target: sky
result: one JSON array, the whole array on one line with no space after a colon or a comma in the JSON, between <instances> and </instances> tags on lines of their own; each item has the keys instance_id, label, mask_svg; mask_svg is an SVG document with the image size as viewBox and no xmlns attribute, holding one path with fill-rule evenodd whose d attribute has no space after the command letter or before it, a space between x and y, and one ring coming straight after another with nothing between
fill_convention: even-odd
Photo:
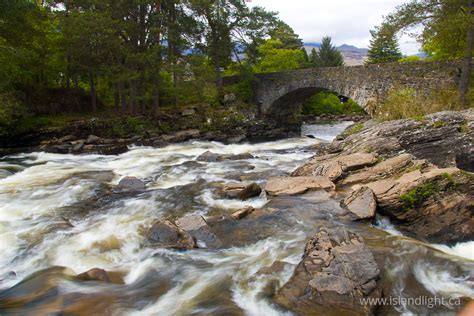
<instances>
[{"instance_id":1,"label":"sky","mask_svg":"<svg viewBox=\"0 0 474 316\"><path fill-rule=\"evenodd\" d=\"M322 37L326 35L330 36L336 45L348 44L358 47L368 47L371 38L369 30L378 25L382 22L383 16L388 14L394 10L397 6L409 0L246 0L249 6L261 6L270 11L278 11L281 19L292 27L297 34L306 42L320 42ZM399 40L400 46L403 53L407 55L414 54L419 51L420 46L414 39L404 35Z\"/></svg>"}]
</instances>

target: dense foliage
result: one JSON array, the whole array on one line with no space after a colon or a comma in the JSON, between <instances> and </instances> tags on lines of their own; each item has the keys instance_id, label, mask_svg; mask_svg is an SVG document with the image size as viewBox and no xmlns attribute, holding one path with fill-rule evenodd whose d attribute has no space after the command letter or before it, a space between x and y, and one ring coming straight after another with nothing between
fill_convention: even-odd
<instances>
[{"instance_id":1,"label":"dense foliage","mask_svg":"<svg viewBox=\"0 0 474 316\"><path fill-rule=\"evenodd\" d=\"M388 34L393 34L400 31L405 31L417 26L422 26L422 33L418 36L418 40L422 43L424 49L433 59L444 59L463 58L463 62L460 81L458 90L461 103L466 106L469 100L468 95L468 91L470 86L474 40L474 5L473 0L412 0L398 7L395 12L387 16L381 29Z\"/></svg>"},{"instance_id":2,"label":"dense foliage","mask_svg":"<svg viewBox=\"0 0 474 316\"><path fill-rule=\"evenodd\" d=\"M363 109L355 102L351 99L347 100L347 102L341 102L337 94L330 92L322 91L317 93L308 99L303 105L302 109L302 113L308 115L335 114L335 115L342 114L361 114L365 113Z\"/></svg>"}]
</instances>

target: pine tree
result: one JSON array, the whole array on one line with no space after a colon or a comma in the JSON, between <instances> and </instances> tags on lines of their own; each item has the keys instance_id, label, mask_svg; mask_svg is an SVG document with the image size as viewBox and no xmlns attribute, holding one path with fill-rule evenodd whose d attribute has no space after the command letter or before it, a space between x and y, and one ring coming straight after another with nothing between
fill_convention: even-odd
<instances>
[{"instance_id":1,"label":"pine tree","mask_svg":"<svg viewBox=\"0 0 474 316\"><path fill-rule=\"evenodd\" d=\"M323 37L321 46L317 54L316 67L330 67L343 66L344 62L342 54L338 51L336 47L332 45L330 37L326 36L327 37Z\"/></svg>"},{"instance_id":2,"label":"pine tree","mask_svg":"<svg viewBox=\"0 0 474 316\"><path fill-rule=\"evenodd\" d=\"M367 64L375 64L380 63L395 62L399 60L403 57L398 44L395 34L390 32L385 32L381 30L383 29L377 27L376 29L370 31L372 38L370 42L368 54Z\"/></svg>"},{"instance_id":3,"label":"pine tree","mask_svg":"<svg viewBox=\"0 0 474 316\"><path fill-rule=\"evenodd\" d=\"M312 48L309 58L309 60L312 65L312 66L317 67L319 63L319 59L317 51L315 48Z\"/></svg>"}]
</instances>

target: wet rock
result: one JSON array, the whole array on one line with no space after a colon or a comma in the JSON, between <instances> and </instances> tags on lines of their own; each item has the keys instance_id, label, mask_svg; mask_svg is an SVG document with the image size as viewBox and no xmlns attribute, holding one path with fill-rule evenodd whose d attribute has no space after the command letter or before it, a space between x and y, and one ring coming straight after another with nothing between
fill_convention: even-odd
<instances>
[{"instance_id":1,"label":"wet rock","mask_svg":"<svg viewBox=\"0 0 474 316\"><path fill-rule=\"evenodd\" d=\"M59 142L63 143L66 142L70 142L76 139L77 138L73 135L67 135L65 136L60 138L59 141Z\"/></svg>"},{"instance_id":2,"label":"wet rock","mask_svg":"<svg viewBox=\"0 0 474 316\"><path fill-rule=\"evenodd\" d=\"M352 192L348 197L343 200L341 204L346 207L358 219L371 219L375 217L375 214L377 205L376 198L374 193L368 186L363 186L358 189Z\"/></svg>"},{"instance_id":3,"label":"wet rock","mask_svg":"<svg viewBox=\"0 0 474 316\"><path fill-rule=\"evenodd\" d=\"M184 249L191 249L196 247L196 242L194 238L187 232L179 228L169 220L159 220L153 224L150 228L147 233L147 240L153 245L167 248Z\"/></svg>"},{"instance_id":4,"label":"wet rock","mask_svg":"<svg viewBox=\"0 0 474 316\"><path fill-rule=\"evenodd\" d=\"M92 269L77 275L76 278L83 281L95 281L110 282L110 278L108 274L105 270L98 268L92 268Z\"/></svg>"},{"instance_id":5,"label":"wet rock","mask_svg":"<svg viewBox=\"0 0 474 316\"><path fill-rule=\"evenodd\" d=\"M198 246L208 248L217 248L221 246L221 242L217 236L213 233L203 217L197 214L192 214L186 216L179 219L175 222L178 227L182 230L190 234L194 238L197 240Z\"/></svg>"},{"instance_id":6,"label":"wet rock","mask_svg":"<svg viewBox=\"0 0 474 316\"><path fill-rule=\"evenodd\" d=\"M152 146L155 147L159 147L157 148L165 147L169 144L168 143L160 139L155 139L154 141L153 139Z\"/></svg>"},{"instance_id":7,"label":"wet rock","mask_svg":"<svg viewBox=\"0 0 474 316\"><path fill-rule=\"evenodd\" d=\"M231 217L236 220L241 219L249 215L255 210L254 207L250 206L246 206L232 213Z\"/></svg>"},{"instance_id":8,"label":"wet rock","mask_svg":"<svg viewBox=\"0 0 474 316\"><path fill-rule=\"evenodd\" d=\"M252 219L260 218L262 217L271 215L276 213L277 211L278 213L278 209L276 208L264 207L266 208L262 208L256 209L251 213L247 216Z\"/></svg>"},{"instance_id":9,"label":"wet rock","mask_svg":"<svg viewBox=\"0 0 474 316\"><path fill-rule=\"evenodd\" d=\"M195 139L199 137L200 135L200 131L196 129L190 129L192 130L187 130L181 131L168 135L164 135L161 137L163 141L168 142L183 142L191 139Z\"/></svg>"},{"instance_id":10,"label":"wet rock","mask_svg":"<svg viewBox=\"0 0 474 316\"><path fill-rule=\"evenodd\" d=\"M145 191L146 187L145 183L141 180L135 177L130 176L126 176L120 180L117 186L117 189L124 191Z\"/></svg>"},{"instance_id":11,"label":"wet rock","mask_svg":"<svg viewBox=\"0 0 474 316\"><path fill-rule=\"evenodd\" d=\"M84 146L85 141L84 140L80 140L78 141L73 143L72 152L74 153L78 153L82 151Z\"/></svg>"},{"instance_id":12,"label":"wet rock","mask_svg":"<svg viewBox=\"0 0 474 316\"><path fill-rule=\"evenodd\" d=\"M209 151L206 151L200 155L195 159L198 161L213 162L217 162L220 155L215 153L213 153Z\"/></svg>"},{"instance_id":13,"label":"wet rock","mask_svg":"<svg viewBox=\"0 0 474 316\"><path fill-rule=\"evenodd\" d=\"M219 154L208 151L207 151L202 154L198 156L196 160L198 161L213 162L229 160L242 160L255 158L249 153L246 153L233 155L229 154Z\"/></svg>"},{"instance_id":14,"label":"wet rock","mask_svg":"<svg viewBox=\"0 0 474 316\"><path fill-rule=\"evenodd\" d=\"M86 144L93 144L97 143L100 139L100 137L93 135L89 135L87 139L86 140Z\"/></svg>"},{"instance_id":15,"label":"wet rock","mask_svg":"<svg viewBox=\"0 0 474 316\"><path fill-rule=\"evenodd\" d=\"M275 261L269 266L263 267L256 272L254 276L259 276L277 274L281 273L285 270L294 266L290 263L283 261Z\"/></svg>"},{"instance_id":16,"label":"wet rock","mask_svg":"<svg viewBox=\"0 0 474 316\"><path fill-rule=\"evenodd\" d=\"M329 309L331 310L338 309L340 314L372 314L375 306L362 305L361 298L377 298L381 296L379 269L372 253L365 244L362 238L357 234L344 229L330 230L322 227L319 232L307 242L302 261L298 265L292 277L277 293L275 297L276 303L301 315L314 315L323 313Z\"/></svg>"},{"instance_id":17,"label":"wet rock","mask_svg":"<svg viewBox=\"0 0 474 316\"><path fill-rule=\"evenodd\" d=\"M44 149L46 152L53 153L58 153L62 154L69 153L71 146L68 144L61 144L57 145L54 145L49 147L45 147Z\"/></svg>"},{"instance_id":18,"label":"wet rock","mask_svg":"<svg viewBox=\"0 0 474 316\"><path fill-rule=\"evenodd\" d=\"M265 191L270 195L276 196L283 195L295 195L304 193L309 190L332 190L336 187L334 185L328 178L319 176L302 176L300 177L278 177L270 178L267 183L265 187Z\"/></svg>"},{"instance_id":19,"label":"wet rock","mask_svg":"<svg viewBox=\"0 0 474 316\"><path fill-rule=\"evenodd\" d=\"M224 194L228 197L233 198L241 199L243 200L251 198L258 196L262 191L259 185L254 182L232 182L226 184L223 189Z\"/></svg>"}]
</instances>

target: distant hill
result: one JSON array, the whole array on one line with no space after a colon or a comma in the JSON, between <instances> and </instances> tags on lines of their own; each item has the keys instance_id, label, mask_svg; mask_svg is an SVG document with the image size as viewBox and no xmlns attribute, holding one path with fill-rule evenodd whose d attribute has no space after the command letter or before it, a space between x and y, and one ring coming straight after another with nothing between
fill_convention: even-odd
<instances>
[{"instance_id":1,"label":"distant hill","mask_svg":"<svg viewBox=\"0 0 474 316\"><path fill-rule=\"evenodd\" d=\"M337 47L342 54L346 65L358 65L363 64L367 57L368 48L359 48L352 45L344 44ZM313 48L317 49L322 45L317 42L308 42L304 43L304 47L309 54Z\"/></svg>"}]
</instances>

